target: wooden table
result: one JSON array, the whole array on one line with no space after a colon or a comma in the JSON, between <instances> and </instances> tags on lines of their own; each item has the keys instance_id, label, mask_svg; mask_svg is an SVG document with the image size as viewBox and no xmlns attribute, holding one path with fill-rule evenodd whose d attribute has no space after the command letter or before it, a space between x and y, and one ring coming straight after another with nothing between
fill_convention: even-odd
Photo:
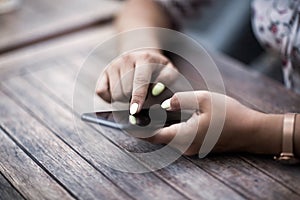
<instances>
[{"instance_id":1,"label":"wooden table","mask_svg":"<svg viewBox=\"0 0 300 200\"><path fill-rule=\"evenodd\" d=\"M104 152L113 153L108 147L112 145L121 151L125 149L134 152L149 152L162 146L153 145L109 128L104 131L100 131L98 126L79 122L78 127L87 134L97 135L102 141L99 154L87 152L75 130L73 122L73 115L78 118L78 112L72 109L73 88L77 72L88 53L94 45L115 33L110 25L91 28L59 38L54 39L5 54L0 56L0 126L0 199L173 199L300 199L300 167L285 166L273 161L270 156L263 157L259 156L233 154L211 155L204 159L183 156L169 166L157 171L140 174L119 172L99 162L99 155ZM243 65L223 55L215 55L214 59L222 74L228 94L236 98L245 104L256 109L266 112L282 113L290 111L300 112L300 97L288 91L277 83L255 72L247 71ZM82 104L86 103L83 95L88 88L84 82L79 82L82 93ZM104 108L108 105L99 100L99 108ZM143 163L140 158L132 158L136 161Z\"/></svg>"},{"instance_id":2,"label":"wooden table","mask_svg":"<svg viewBox=\"0 0 300 200\"><path fill-rule=\"evenodd\" d=\"M120 2L112 0L89 0L88 2L83 0L50 0L52 1L44 0L22 0L19 8L13 12L4 15L0 15L0 53L19 48L23 46L41 41L89 26L93 24L102 23L112 18L113 15L117 12L120 7Z\"/></svg>"}]
</instances>

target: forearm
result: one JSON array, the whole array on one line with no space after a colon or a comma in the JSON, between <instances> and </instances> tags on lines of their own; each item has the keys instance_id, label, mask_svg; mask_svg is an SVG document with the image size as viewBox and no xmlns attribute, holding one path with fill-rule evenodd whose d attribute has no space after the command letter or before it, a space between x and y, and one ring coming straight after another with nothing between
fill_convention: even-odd
<instances>
[{"instance_id":1,"label":"forearm","mask_svg":"<svg viewBox=\"0 0 300 200\"><path fill-rule=\"evenodd\" d=\"M119 32L144 27L157 27L170 28L171 24L169 17L159 5L153 0L128 0L124 5L118 16L117 15L116 23L115 23Z\"/></svg>"},{"instance_id":2,"label":"forearm","mask_svg":"<svg viewBox=\"0 0 300 200\"><path fill-rule=\"evenodd\" d=\"M274 115L276 114L267 114L259 113L255 118L255 125L256 129L252 135L251 144L248 148L247 152L266 154L279 155L282 150L282 139L283 123L284 115L280 114ZM295 125L294 140L294 150L295 156L300 157L300 117L299 113L296 117Z\"/></svg>"},{"instance_id":3,"label":"forearm","mask_svg":"<svg viewBox=\"0 0 300 200\"><path fill-rule=\"evenodd\" d=\"M154 27L171 28L171 21L169 17L159 5L153 0L128 0L123 7L116 19L115 23L118 32L128 31L139 28L148 27ZM147 46L151 46L156 47L158 50L160 47L159 41L157 37L157 32L148 30L146 31L138 32L134 32L131 34L126 34L122 35L119 46L121 51L125 52L125 51Z\"/></svg>"},{"instance_id":4,"label":"forearm","mask_svg":"<svg viewBox=\"0 0 300 200\"><path fill-rule=\"evenodd\" d=\"M257 112L257 113L254 117L254 125L253 123L254 130L252 134L251 135L250 143L248 151L252 153L264 154L279 155L281 152L282 135L283 123L283 115L270 114L266 114Z\"/></svg>"}]
</instances>

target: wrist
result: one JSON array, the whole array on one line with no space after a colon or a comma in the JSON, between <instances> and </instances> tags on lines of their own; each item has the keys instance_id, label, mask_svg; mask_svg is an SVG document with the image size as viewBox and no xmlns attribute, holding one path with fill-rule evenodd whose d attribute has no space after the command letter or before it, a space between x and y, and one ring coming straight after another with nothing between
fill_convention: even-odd
<instances>
[{"instance_id":1,"label":"wrist","mask_svg":"<svg viewBox=\"0 0 300 200\"><path fill-rule=\"evenodd\" d=\"M295 157L300 158L300 114L297 114L296 116L295 123L294 138L293 136L294 142L294 153Z\"/></svg>"},{"instance_id":2,"label":"wrist","mask_svg":"<svg viewBox=\"0 0 300 200\"><path fill-rule=\"evenodd\" d=\"M122 35L119 41L119 49L120 53L123 53L128 51L137 50L151 50L161 52L161 45L159 41L159 37L158 39L153 32L154 31L148 31L148 32L140 30L133 30L131 33ZM138 36L137 33L138 33L140 34ZM141 32L143 33L139 33L139 32Z\"/></svg>"},{"instance_id":3,"label":"wrist","mask_svg":"<svg viewBox=\"0 0 300 200\"><path fill-rule=\"evenodd\" d=\"M255 116L253 118L253 127L251 135L250 143L249 143L247 152L261 154L269 154L276 155L280 154L281 150L282 137L283 121L283 115L275 114L267 114L256 112Z\"/></svg>"}]
</instances>

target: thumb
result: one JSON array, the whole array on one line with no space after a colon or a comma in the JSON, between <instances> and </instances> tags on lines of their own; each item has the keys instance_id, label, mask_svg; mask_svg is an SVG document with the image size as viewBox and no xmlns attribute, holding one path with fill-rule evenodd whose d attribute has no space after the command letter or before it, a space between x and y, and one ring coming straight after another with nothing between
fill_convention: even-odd
<instances>
[{"instance_id":1,"label":"thumb","mask_svg":"<svg viewBox=\"0 0 300 200\"><path fill-rule=\"evenodd\" d=\"M202 111L206 109L210 104L211 95L210 92L206 91L191 91L187 92L179 92L174 94L171 98L164 101L161 105L162 108L170 111L183 110L200 110Z\"/></svg>"}]
</instances>

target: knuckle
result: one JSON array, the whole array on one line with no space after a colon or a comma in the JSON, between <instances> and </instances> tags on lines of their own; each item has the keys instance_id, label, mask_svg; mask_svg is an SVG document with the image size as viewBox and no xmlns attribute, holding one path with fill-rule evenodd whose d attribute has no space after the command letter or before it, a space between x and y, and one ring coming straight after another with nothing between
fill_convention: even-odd
<instances>
[{"instance_id":1,"label":"knuckle","mask_svg":"<svg viewBox=\"0 0 300 200\"><path fill-rule=\"evenodd\" d=\"M98 88L96 91L97 94L101 96L102 95L106 94L107 93L107 89L103 88Z\"/></svg>"},{"instance_id":2,"label":"knuckle","mask_svg":"<svg viewBox=\"0 0 300 200\"><path fill-rule=\"evenodd\" d=\"M171 99L171 102L170 103L172 108L174 109L178 109L180 104L179 102L179 98L177 97L179 96L178 93L175 93Z\"/></svg>"},{"instance_id":3,"label":"knuckle","mask_svg":"<svg viewBox=\"0 0 300 200\"><path fill-rule=\"evenodd\" d=\"M146 85L147 83L148 85L147 80L145 80L145 78L141 76L136 76L134 80L134 83L140 87Z\"/></svg>"},{"instance_id":4,"label":"knuckle","mask_svg":"<svg viewBox=\"0 0 300 200\"><path fill-rule=\"evenodd\" d=\"M165 65L171 64L172 67L172 64L170 60L164 56L162 55L161 54L159 58L164 66Z\"/></svg>"},{"instance_id":5,"label":"knuckle","mask_svg":"<svg viewBox=\"0 0 300 200\"><path fill-rule=\"evenodd\" d=\"M135 93L133 94L132 95L132 99L134 99L140 101L143 99L144 99L144 95L140 93Z\"/></svg>"},{"instance_id":6,"label":"knuckle","mask_svg":"<svg viewBox=\"0 0 300 200\"><path fill-rule=\"evenodd\" d=\"M191 145L183 154L186 156L192 156L198 153L197 148L193 145Z\"/></svg>"},{"instance_id":7,"label":"knuckle","mask_svg":"<svg viewBox=\"0 0 300 200\"><path fill-rule=\"evenodd\" d=\"M162 75L161 78L163 80L160 80L164 82L166 80L170 81L174 79L174 76L172 74L168 73L162 73L164 74L160 74Z\"/></svg>"},{"instance_id":8,"label":"knuckle","mask_svg":"<svg viewBox=\"0 0 300 200\"><path fill-rule=\"evenodd\" d=\"M132 87L128 86L124 86L123 89L124 93L126 96L131 95L132 91Z\"/></svg>"},{"instance_id":9,"label":"knuckle","mask_svg":"<svg viewBox=\"0 0 300 200\"><path fill-rule=\"evenodd\" d=\"M109 95L108 91L101 90L97 90L96 92L99 97L100 97L107 102L111 101L110 100L110 93Z\"/></svg>"},{"instance_id":10,"label":"knuckle","mask_svg":"<svg viewBox=\"0 0 300 200\"><path fill-rule=\"evenodd\" d=\"M129 62L132 60L132 55L131 54L127 54L123 56L122 57L122 62L128 63Z\"/></svg>"},{"instance_id":11,"label":"knuckle","mask_svg":"<svg viewBox=\"0 0 300 200\"><path fill-rule=\"evenodd\" d=\"M123 95L119 93L114 92L113 94L112 92L112 97L113 101L123 100L121 99L123 99Z\"/></svg>"},{"instance_id":12,"label":"knuckle","mask_svg":"<svg viewBox=\"0 0 300 200\"><path fill-rule=\"evenodd\" d=\"M199 100L199 101L205 103L210 101L211 97L211 96L210 92L206 91L201 91L199 92L198 92L197 96Z\"/></svg>"},{"instance_id":13,"label":"knuckle","mask_svg":"<svg viewBox=\"0 0 300 200\"><path fill-rule=\"evenodd\" d=\"M110 74L114 72L114 70L118 68L118 63L113 63L109 65L108 65L106 69L105 68L105 72L109 78Z\"/></svg>"},{"instance_id":14,"label":"knuckle","mask_svg":"<svg viewBox=\"0 0 300 200\"><path fill-rule=\"evenodd\" d=\"M153 55L149 52L145 52L141 54L143 55L141 57L146 60L150 59L152 56Z\"/></svg>"}]
</instances>

